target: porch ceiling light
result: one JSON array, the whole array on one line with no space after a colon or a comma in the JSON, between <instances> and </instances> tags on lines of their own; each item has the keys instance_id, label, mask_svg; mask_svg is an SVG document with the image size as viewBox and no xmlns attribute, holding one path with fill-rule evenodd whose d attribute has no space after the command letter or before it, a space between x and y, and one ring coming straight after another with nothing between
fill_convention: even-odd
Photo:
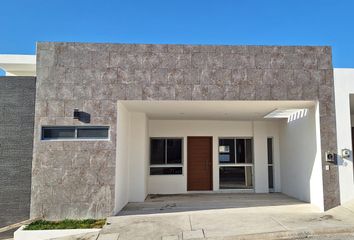
<instances>
[{"instance_id":1,"label":"porch ceiling light","mask_svg":"<svg viewBox=\"0 0 354 240\"><path fill-rule=\"evenodd\" d=\"M299 118L306 116L307 112L307 109L301 108L303 109L294 108L296 109L276 109L264 116L264 118L277 118L286 119Z\"/></svg>"}]
</instances>

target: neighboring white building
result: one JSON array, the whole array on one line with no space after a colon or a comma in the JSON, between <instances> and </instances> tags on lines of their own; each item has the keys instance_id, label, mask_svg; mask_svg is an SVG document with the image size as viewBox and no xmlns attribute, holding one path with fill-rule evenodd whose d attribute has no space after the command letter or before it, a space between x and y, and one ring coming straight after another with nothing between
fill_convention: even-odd
<instances>
[{"instance_id":1,"label":"neighboring white building","mask_svg":"<svg viewBox=\"0 0 354 240\"><path fill-rule=\"evenodd\" d=\"M0 54L0 68L4 71L6 76L36 76L36 56L34 55L26 55Z\"/></svg>"}]
</instances>

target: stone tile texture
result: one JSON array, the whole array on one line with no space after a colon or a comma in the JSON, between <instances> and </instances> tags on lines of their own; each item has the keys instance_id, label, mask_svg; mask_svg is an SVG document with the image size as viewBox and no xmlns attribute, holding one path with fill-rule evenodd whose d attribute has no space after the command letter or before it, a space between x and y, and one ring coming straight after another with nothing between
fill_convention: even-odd
<instances>
[{"instance_id":1,"label":"stone tile texture","mask_svg":"<svg viewBox=\"0 0 354 240\"><path fill-rule=\"evenodd\" d=\"M37 83L33 169L32 176L32 197L31 216L43 216L49 219L72 217L104 217L113 213L116 145L116 100L288 100L312 100L319 101L322 151L336 151L336 137L332 57L330 47L294 46L216 46L182 45L118 44L62 43L41 42L37 44ZM91 124L102 124L111 126L111 142L40 142L40 129L42 125L84 124L72 119L72 112L74 108L82 109L91 114ZM329 171L324 171L324 192L326 209L339 205L338 169L334 164Z\"/></svg>"},{"instance_id":2,"label":"stone tile texture","mask_svg":"<svg viewBox=\"0 0 354 240\"><path fill-rule=\"evenodd\" d=\"M29 219L30 210L31 180L32 157L33 145L33 132L35 108L35 99L36 81L35 77L0 77L0 227L5 226Z\"/></svg>"}]
</instances>

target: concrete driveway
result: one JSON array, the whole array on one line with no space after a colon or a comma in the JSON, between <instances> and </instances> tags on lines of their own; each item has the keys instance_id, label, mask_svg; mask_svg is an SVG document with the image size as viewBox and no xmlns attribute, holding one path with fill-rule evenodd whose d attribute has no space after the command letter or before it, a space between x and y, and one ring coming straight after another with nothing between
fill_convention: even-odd
<instances>
[{"instance_id":1,"label":"concrete driveway","mask_svg":"<svg viewBox=\"0 0 354 240\"><path fill-rule=\"evenodd\" d=\"M310 204L302 202L278 193L272 194L195 194L160 196L153 195L148 197L144 203L129 203L117 216L108 218L109 225L104 228L101 234L114 233L119 233L119 240L132 239L161 239L165 240L180 239L256 239L254 234L263 234L261 239L274 239L278 236L302 236L301 233L306 234L331 233L347 231L354 228L354 214L350 207L341 207L322 214L318 209Z\"/></svg>"}]
</instances>

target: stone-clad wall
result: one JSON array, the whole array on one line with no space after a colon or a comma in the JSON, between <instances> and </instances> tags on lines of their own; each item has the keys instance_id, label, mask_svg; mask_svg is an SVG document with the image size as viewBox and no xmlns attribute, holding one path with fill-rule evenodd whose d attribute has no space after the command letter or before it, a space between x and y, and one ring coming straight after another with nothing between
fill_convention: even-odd
<instances>
[{"instance_id":1,"label":"stone-clad wall","mask_svg":"<svg viewBox=\"0 0 354 240\"><path fill-rule=\"evenodd\" d=\"M0 227L8 225L29 219L30 209L31 183L32 156L33 146L33 137L35 94L36 82L35 77L0 77Z\"/></svg>"},{"instance_id":2,"label":"stone-clad wall","mask_svg":"<svg viewBox=\"0 0 354 240\"><path fill-rule=\"evenodd\" d=\"M112 213L114 200L116 125L116 100L307 100L319 100L320 104L322 146L322 150L336 150L332 59L330 47L213 46L169 45L115 44L47 43L37 43L37 89L32 200L31 216L43 215L48 218L79 217L101 217ZM39 142L41 125L83 124L72 119L73 108L78 108L91 114L92 124L111 125L111 142ZM325 205L328 209L339 204L338 171L335 166L329 171L324 171Z\"/></svg>"}]
</instances>

